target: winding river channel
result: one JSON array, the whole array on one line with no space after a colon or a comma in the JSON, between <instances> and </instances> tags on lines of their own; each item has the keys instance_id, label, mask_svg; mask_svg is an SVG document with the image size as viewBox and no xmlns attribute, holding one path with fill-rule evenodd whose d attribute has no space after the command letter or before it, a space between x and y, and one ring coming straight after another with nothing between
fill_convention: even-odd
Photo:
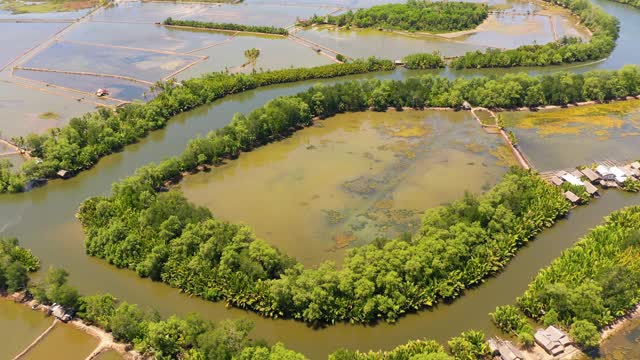
<instances>
[{"instance_id":1,"label":"winding river channel","mask_svg":"<svg viewBox=\"0 0 640 360\"><path fill-rule=\"evenodd\" d=\"M139 143L128 147L122 152L104 158L94 168L66 181L53 181L47 186L27 193L1 196L0 202L0 235L19 237L21 244L30 249L42 260L44 270L51 265L65 267L71 275L70 280L84 294L108 292L121 299L158 309L163 315L197 312L212 320L245 317L255 322L254 336L273 342L279 341L313 359L321 359L341 347L363 350L388 349L416 338L431 338L442 342L466 329L474 328L491 334L495 332L487 315L495 306L513 302L524 290L535 273L600 222L608 213L629 205L640 204L640 197L611 190L591 205L573 210L568 218L542 234L520 251L502 272L450 304L442 304L432 309L405 316L395 324L384 323L373 326L342 324L316 329L299 322L267 319L248 312L226 308L223 303L215 303L189 297L163 284L141 279L132 271L119 270L103 261L86 256L84 252L84 237L75 215L78 205L88 197L108 194L112 183L129 175L142 165L181 153L189 139L227 124L236 112L247 112L278 96L294 94L320 82L329 84L346 80L341 79L314 81L267 87L228 97L179 116L172 120L165 129L153 133ZM534 69L542 72L563 70L580 71L595 69L616 69L626 64L640 64L638 37L640 33L640 10L603 0L594 0L601 7L621 20L621 31L617 48L608 59L594 64ZM402 78L415 75L420 72L398 71L390 73L372 74L352 78ZM468 76L480 73L504 73L504 70L447 72L447 76ZM7 339L15 330L15 326L0 326L0 339ZM34 332L43 326L27 322L24 331ZM0 324L6 318L4 309L0 307ZM33 321L30 314L25 314L25 320ZM578 164L563 164L568 167Z\"/></svg>"}]
</instances>

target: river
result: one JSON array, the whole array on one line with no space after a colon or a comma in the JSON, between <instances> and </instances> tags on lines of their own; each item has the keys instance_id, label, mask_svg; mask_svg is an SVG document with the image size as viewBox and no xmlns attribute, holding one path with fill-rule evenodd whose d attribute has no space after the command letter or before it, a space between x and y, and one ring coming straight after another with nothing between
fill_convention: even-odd
<instances>
[{"instance_id":1,"label":"river","mask_svg":"<svg viewBox=\"0 0 640 360\"><path fill-rule=\"evenodd\" d=\"M523 291L534 274L590 229L602 221L603 216L624 206L640 203L640 197L613 191L606 192L604 196L587 207L575 209L568 218L545 232L518 253L504 271L449 305L441 305L436 308L403 317L396 325L383 324L368 326L340 324L322 329L313 329L299 322L265 319L244 311L225 308L222 303L213 303L186 296L162 284L139 278L134 272L116 269L102 261L84 255L82 231L74 216L80 202L91 196L108 194L112 183L129 175L139 166L180 153L190 138L222 126L229 122L234 112L247 112L280 95L294 94L318 82L334 83L345 79L334 80L314 81L263 88L228 97L179 116L172 120L165 129L155 132L137 144L128 147L121 152L104 158L94 168L66 181L53 181L45 187L25 194L5 195L0 200L0 230L3 236L17 236L25 247L30 248L42 261L44 270L51 265L62 266L71 273L70 281L84 294L108 292L124 300L156 308L163 314L198 312L210 319L217 320L233 317L246 317L257 323L253 336L273 342L278 340L313 359L320 359L340 347L363 350L376 349L388 349L414 338L431 338L443 341L463 330L471 328L494 332L487 315L495 306L513 302ZM615 51L606 61L584 66L571 66L529 70L540 72L556 71L560 69L579 71L597 68L606 69L618 68L627 63L640 63L640 54L637 50L637 36L640 32L640 11L626 6L599 0L595 1L622 21L621 36ZM399 71L395 72L352 77L402 78L418 72ZM471 71L445 72L450 75L473 75ZM504 70L489 70L481 73L504 73Z\"/></svg>"}]
</instances>

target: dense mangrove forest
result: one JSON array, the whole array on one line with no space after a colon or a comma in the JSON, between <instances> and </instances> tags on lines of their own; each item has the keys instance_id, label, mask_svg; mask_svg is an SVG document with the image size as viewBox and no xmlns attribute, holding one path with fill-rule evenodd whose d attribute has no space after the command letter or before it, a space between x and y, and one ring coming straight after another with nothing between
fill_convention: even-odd
<instances>
[{"instance_id":1,"label":"dense mangrove forest","mask_svg":"<svg viewBox=\"0 0 640 360\"><path fill-rule=\"evenodd\" d=\"M410 0L405 4L389 4L379 5L364 9L360 9L355 12L351 10L341 15L315 16L306 20L299 20L298 24L304 26L319 24L330 24L340 26L364 28L372 28L409 31L414 32L418 31L439 33L466 30L475 28L488 17L488 6L484 4L465 2L425 2L414 0Z\"/></svg>"},{"instance_id":2,"label":"dense mangrove forest","mask_svg":"<svg viewBox=\"0 0 640 360\"><path fill-rule=\"evenodd\" d=\"M451 67L456 69L529 66L544 66L595 60L599 60L609 55L615 47L619 34L619 23L617 19L600 8L587 1L577 0L557 0L549 3L556 4L568 9L581 19L583 25L587 27L593 34L592 38L587 43L576 37L564 37L557 42L540 45L527 45L508 50L489 49L484 52L477 51L468 53L451 61Z\"/></svg>"},{"instance_id":3,"label":"dense mangrove forest","mask_svg":"<svg viewBox=\"0 0 640 360\"><path fill-rule=\"evenodd\" d=\"M597 347L600 338L597 331L635 308L640 301L640 265L637 260L640 256L640 232L637 226L640 222L640 207L636 206L616 212L605 218L605 222L590 232L587 236L565 252L549 266L541 271L530 284L523 296L518 299L518 304L523 311L532 318L549 323L556 323L571 330L576 340L585 348Z\"/></svg>"},{"instance_id":4,"label":"dense mangrove forest","mask_svg":"<svg viewBox=\"0 0 640 360\"><path fill-rule=\"evenodd\" d=\"M289 33L287 29L270 26L246 25L231 23L221 23L207 22L192 20L176 20L169 17L162 22L163 25L170 26L176 26L206 29L251 32L287 36Z\"/></svg>"}]
</instances>

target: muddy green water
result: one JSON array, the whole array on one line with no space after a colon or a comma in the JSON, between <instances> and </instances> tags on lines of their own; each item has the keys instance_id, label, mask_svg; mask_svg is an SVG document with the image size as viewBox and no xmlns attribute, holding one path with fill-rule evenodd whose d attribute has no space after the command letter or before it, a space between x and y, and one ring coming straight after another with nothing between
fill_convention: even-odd
<instances>
[{"instance_id":1,"label":"muddy green water","mask_svg":"<svg viewBox=\"0 0 640 360\"><path fill-rule=\"evenodd\" d=\"M23 305L4 299L0 299L0 343L1 345L0 358L4 359L11 358L21 352L27 346L38 336L51 325L53 320L47 317L42 313L34 311Z\"/></svg>"},{"instance_id":2,"label":"muddy green water","mask_svg":"<svg viewBox=\"0 0 640 360\"><path fill-rule=\"evenodd\" d=\"M605 341L601 347L600 358L608 360L640 359L640 319L636 319L628 323L620 332L619 332Z\"/></svg>"},{"instance_id":3,"label":"muddy green water","mask_svg":"<svg viewBox=\"0 0 640 360\"><path fill-rule=\"evenodd\" d=\"M22 358L26 360L83 360L96 348L99 342L97 339L81 331L70 325L61 323L56 325L53 330Z\"/></svg>"},{"instance_id":4,"label":"muddy green water","mask_svg":"<svg viewBox=\"0 0 640 360\"><path fill-rule=\"evenodd\" d=\"M210 319L219 320L231 317L247 317L256 322L255 337L284 342L288 347L302 352L313 359L323 358L338 347L366 350L373 349L388 349L412 339L424 337L445 340L465 329L474 328L494 332L486 314L498 305L513 302L540 268L546 265L591 228L601 222L603 216L624 206L640 203L640 197L613 191L607 192L590 206L574 210L567 220L546 231L519 253L502 273L467 293L453 304L441 306L404 317L396 325L359 326L340 324L322 329L312 329L301 323L289 321L264 319L243 311L225 308L223 304L207 302L185 296L162 284L140 279L133 272L116 269L102 261L87 257L83 250L83 235L74 215L79 203L87 197L108 194L112 183L130 174L139 166L182 152L188 139L227 124L234 112L248 112L276 96L292 94L305 89L318 81L312 81L260 89L231 97L182 115L171 121L165 129L154 133L139 143L104 159L94 168L68 181L53 181L47 187L25 194L1 196L0 201L0 233L4 236L18 236L24 246L31 248L43 262L43 269L53 264L65 267L71 274L71 281L84 293L109 292L127 301L158 308L163 314L198 312ZM637 35L640 31L640 11L624 5L599 0L595 1L621 20L621 37L613 54L605 61L590 65L576 65L543 69L524 69L524 71L547 72L565 69L575 71L618 68L626 63L640 63L640 54L637 50ZM421 73L400 71L388 74L372 74L361 77L400 78ZM35 94L26 94L15 101L36 105ZM452 76L474 75L479 72L466 71L445 74ZM482 74L503 74L506 70L488 70ZM8 118L2 117L10 126L19 127ZM0 102L3 108L13 108L10 104ZM4 93L13 96L13 91L7 88ZM345 79L323 81L328 84ZM7 331L5 327L0 327L0 331Z\"/></svg>"},{"instance_id":5,"label":"muddy green water","mask_svg":"<svg viewBox=\"0 0 640 360\"><path fill-rule=\"evenodd\" d=\"M500 137L484 133L468 112L407 111L384 113L373 112L344 114L319 122L315 126L298 132L286 140L263 147L210 172L187 177L180 186L193 203L209 207L217 217L230 221L247 223L264 239L308 265L314 265L326 260L340 261L346 248L365 244L379 237L394 237L405 232L413 233L420 225L420 216L424 210L461 198L465 191L478 192L496 183L507 168L503 161L492 155L502 144Z\"/></svg>"}]
</instances>

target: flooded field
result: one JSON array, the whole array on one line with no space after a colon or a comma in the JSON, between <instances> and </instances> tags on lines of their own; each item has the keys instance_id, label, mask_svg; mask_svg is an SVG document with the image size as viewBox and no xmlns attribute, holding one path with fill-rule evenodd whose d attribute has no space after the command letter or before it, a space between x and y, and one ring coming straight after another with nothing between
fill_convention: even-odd
<instances>
[{"instance_id":1,"label":"flooded field","mask_svg":"<svg viewBox=\"0 0 640 360\"><path fill-rule=\"evenodd\" d=\"M21 359L28 360L83 360L96 348L99 342L97 339L81 331L70 325L64 324L57 324L52 331Z\"/></svg>"},{"instance_id":2,"label":"flooded field","mask_svg":"<svg viewBox=\"0 0 640 360\"><path fill-rule=\"evenodd\" d=\"M521 148L539 170L550 170L574 167L607 158L617 160L629 160L637 158L640 145L640 101L629 101L598 105L593 105L566 109L548 110L532 113L504 113L505 125L515 133Z\"/></svg>"},{"instance_id":3,"label":"flooded field","mask_svg":"<svg viewBox=\"0 0 640 360\"><path fill-rule=\"evenodd\" d=\"M323 121L284 140L242 155L239 159L209 172L187 177L180 186L193 203L209 207L216 216L229 221L247 223L265 240L309 265L328 259L339 261L346 247L363 245L379 237L395 237L403 233L414 233L419 226L420 216L425 210L462 197L465 191L478 193L494 184L507 169L505 163L496 157L502 142L498 136L485 134L467 112L406 111L406 112L342 114Z\"/></svg>"},{"instance_id":4,"label":"flooded field","mask_svg":"<svg viewBox=\"0 0 640 360\"><path fill-rule=\"evenodd\" d=\"M32 310L25 306L6 299L0 299L0 337L2 346L0 350L3 359L9 359L21 352L25 348L38 336L50 326L53 320L47 317L43 314Z\"/></svg>"}]
</instances>

